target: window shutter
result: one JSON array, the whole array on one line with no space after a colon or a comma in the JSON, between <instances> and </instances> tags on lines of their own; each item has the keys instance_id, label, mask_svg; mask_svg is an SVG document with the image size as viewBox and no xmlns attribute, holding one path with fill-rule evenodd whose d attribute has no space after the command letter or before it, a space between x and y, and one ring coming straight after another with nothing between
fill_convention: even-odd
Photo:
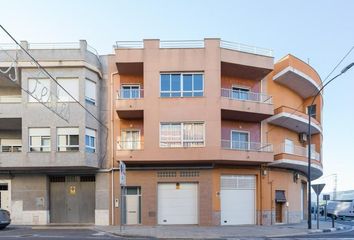
<instances>
[{"instance_id":1,"label":"window shutter","mask_svg":"<svg viewBox=\"0 0 354 240\"><path fill-rule=\"evenodd\" d=\"M73 99L59 86L57 86L58 100L62 102L69 101L79 100L79 79L66 79L62 78L64 79L57 79L58 83L75 98Z\"/></svg>"},{"instance_id":2,"label":"window shutter","mask_svg":"<svg viewBox=\"0 0 354 240\"><path fill-rule=\"evenodd\" d=\"M92 81L88 80L86 80L85 83L85 96L87 99L95 102L96 100L96 83Z\"/></svg>"}]
</instances>

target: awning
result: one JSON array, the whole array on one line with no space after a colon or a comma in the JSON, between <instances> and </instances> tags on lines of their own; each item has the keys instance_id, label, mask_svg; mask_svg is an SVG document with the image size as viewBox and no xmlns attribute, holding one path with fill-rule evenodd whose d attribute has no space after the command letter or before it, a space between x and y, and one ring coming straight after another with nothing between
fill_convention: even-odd
<instances>
[{"instance_id":1,"label":"awning","mask_svg":"<svg viewBox=\"0 0 354 240\"><path fill-rule=\"evenodd\" d=\"M284 203L286 202L285 191L281 190L276 190L275 195L275 201L278 203Z\"/></svg>"}]
</instances>

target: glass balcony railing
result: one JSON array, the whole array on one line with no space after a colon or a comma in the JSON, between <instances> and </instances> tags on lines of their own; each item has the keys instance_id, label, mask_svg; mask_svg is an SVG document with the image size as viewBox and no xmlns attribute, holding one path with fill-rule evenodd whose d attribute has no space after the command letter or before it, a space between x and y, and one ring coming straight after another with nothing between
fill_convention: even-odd
<instances>
[{"instance_id":1,"label":"glass balcony railing","mask_svg":"<svg viewBox=\"0 0 354 240\"><path fill-rule=\"evenodd\" d=\"M276 146L275 150L275 154L282 154L282 153L295 155L308 158L308 148L291 144L282 143L282 144ZM321 157L319 153L313 150L311 152L311 159L319 161L321 160Z\"/></svg>"},{"instance_id":2,"label":"glass balcony railing","mask_svg":"<svg viewBox=\"0 0 354 240\"><path fill-rule=\"evenodd\" d=\"M142 89L120 89L119 91L118 89L117 98L120 99L139 99L144 97L144 90Z\"/></svg>"},{"instance_id":3,"label":"glass balcony railing","mask_svg":"<svg viewBox=\"0 0 354 240\"><path fill-rule=\"evenodd\" d=\"M221 140L221 147L224 149L232 150L245 151L265 152L271 152L273 151L273 147L272 144L267 143L255 142L247 142L237 141L225 140Z\"/></svg>"},{"instance_id":4,"label":"glass balcony railing","mask_svg":"<svg viewBox=\"0 0 354 240\"><path fill-rule=\"evenodd\" d=\"M143 149L144 143L141 141L118 141L117 144L117 149L120 150L139 150Z\"/></svg>"},{"instance_id":5,"label":"glass balcony railing","mask_svg":"<svg viewBox=\"0 0 354 240\"><path fill-rule=\"evenodd\" d=\"M259 93L251 92L247 91L237 90L222 88L221 91L221 96L227 98L234 100L245 101L250 101L254 102L263 103L272 104L272 97L263 93Z\"/></svg>"}]
</instances>

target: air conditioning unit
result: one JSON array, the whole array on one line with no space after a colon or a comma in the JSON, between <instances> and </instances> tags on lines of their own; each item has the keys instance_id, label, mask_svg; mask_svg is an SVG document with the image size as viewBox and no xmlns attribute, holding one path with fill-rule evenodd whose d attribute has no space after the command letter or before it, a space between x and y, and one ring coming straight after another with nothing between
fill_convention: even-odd
<instances>
[{"instance_id":1,"label":"air conditioning unit","mask_svg":"<svg viewBox=\"0 0 354 240\"><path fill-rule=\"evenodd\" d=\"M299 140L302 144L303 143L307 142L307 134L305 133L300 133L299 136Z\"/></svg>"}]
</instances>

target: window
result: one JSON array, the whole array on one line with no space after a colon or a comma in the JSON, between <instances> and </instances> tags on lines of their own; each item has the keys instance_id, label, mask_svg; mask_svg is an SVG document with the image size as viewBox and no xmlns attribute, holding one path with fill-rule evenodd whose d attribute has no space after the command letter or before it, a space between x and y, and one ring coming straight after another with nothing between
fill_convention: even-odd
<instances>
[{"instance_id":1,"label":"window","mask_svg":"<svg viewBox=\"0 0 354 240\"><path fill-rule=\"evenodd\" d=\"M243 150L248 150L250 147L249 137L249 133L247 132L235 131L231 131L231 147L232 149Z\"/></svg>"},{"instance_id":2,"label":"window","mask_svg":"<svg viewBox=\"0 0 354 240\"><path fill-rule=\"evenodd\" d=\"M90 103L91 104L95 105L96 101L96 83L90 80L86 79L85 82L85 98L86 102Z\"/></svg>"},{"instance_id":3,"label":"window","mask_svg":"<svg viewBox=\"0 0 354 240\"><path fill-rule=\"evenodd\" d=\"M0 152L21 152L22 148L22 140L20 139L0 139Z\"/></svg>"},{"instance_id":4,"label":"window","mask_svg":"<svg viewBox=\"0 0 354 240\"><path fill-rule=\"evenodd\" d=\"M204 85L203 74L184 73L184 74L177 73L175 74L160 74L160 97L195 97L204 95Z\"/></svg>"},{"instance_id":5,"label":"window","mask_svg":"<svg viewBox=\"0 0 354 240\"><path fill-rule=\"evenodd\" d=\"M30 152L48 152L51 150L50 143L51 138L50 137L50 128L29 128L29 139L30 149L29 147Z\"/></svg>"},{"instance_id":6,"label":"window","mask_svg":"<svg viewBox=\"0 0 354 240\"><path fill-rule=\"evenodd\" d=\"M85 142L86 148L85 146L86 152L90 152L92 153L96 152L96 130L90 129L91 128L86 128L85 138Z\"/></svg>"},{"instance_id":7,"label":"window","mask_svg":"<svg viewBox=\"0 0 354 240\"><path fill-rule=\"evenodd\" d=\"M236 87L232 87L232 93L231 97L234 99L245 100L250 100L250 98L249 94L250 90L248 88Z\"/></svg>"},{"instance_id":8,"label":"window","mask_svg":"<svg viewBox=\"0 0 354 240\"><path fill-rule=\"evenodd\" d=\"M293 140L285 139L284 147L285 153L292 154L294 154L294 150L295 150L294 146L294 142L292 141Z\"/></svg>"},{"instance_id":9,"label":"window","mask_svg":"<svg viewBox=\"0 0 354 240\"><path fill-rule=\"evenodd\" d=\"M122 85L121 90L120 98L123 99L135 99L140 98L140 85Z\"/></svg>"},{"instance_id":10,"label":"window","mask_svg":"<svg viewBox=\"0 0 354 240\"><path fill-rule=\"evenodd\" d=\"M49 102L50 100L50 80L48 79L29 79L28 82L28 93L29 91L28 100L30 102Z\"/></svg>"},{"instance_id":11,"label":"window","mask_svg":"<svg viewBox=\"0 0 354 240\"><path fill-rule=\"evenodd\" d=\"M57 149L59 151L79 151L79 128L57 128L57 142L58 140L57 146L58 144Z\"/></svg>"},{"instance_id":12,"label":"window","mask_svg":"<svg viewBox=\"0 0 354 240\"><path fill-rule=\"evenodd\" d=\"M123 130L121 134L121 140L120 145L121 149L140 149L140 131L138 130Z\"/></svg>"},{"instance_id":13,"label":"window","mask_svg":"<svg viewBox=\"0 0 354 240\"><path fill-rule=\"evenodd\" d=\"M308 106L307 109L307 114L309 114L310 112L311 117L316 118L316 105L312 105L312 109L311 106Z\"/></svg>"},{"instance_id":14,"label":"window","mask_svg":"<svg viewBox=\"0 0 354 240\"><path fill-rule=\"evenodd\" d=\"M64 78L60 78L62 79L57 79L58 83L75 98L73 99L71 98L67 92L66 92L58 85L57 84L57 89L58 101L61 102L72 102L76 100L77 102L79 99L79 79L75 78L74 79Z\"/></svg>"},{"instance_id":15,"label":"window","mask_svg":"<svg viewBox=\"0 0 354 240\"><path fill-rule=\"evenodd\" d=\"M199 147L204 146L205 141L204 132L204 123L197 122L199 123L160 123L160 147Z\"/></svg>"}]
</instances>

